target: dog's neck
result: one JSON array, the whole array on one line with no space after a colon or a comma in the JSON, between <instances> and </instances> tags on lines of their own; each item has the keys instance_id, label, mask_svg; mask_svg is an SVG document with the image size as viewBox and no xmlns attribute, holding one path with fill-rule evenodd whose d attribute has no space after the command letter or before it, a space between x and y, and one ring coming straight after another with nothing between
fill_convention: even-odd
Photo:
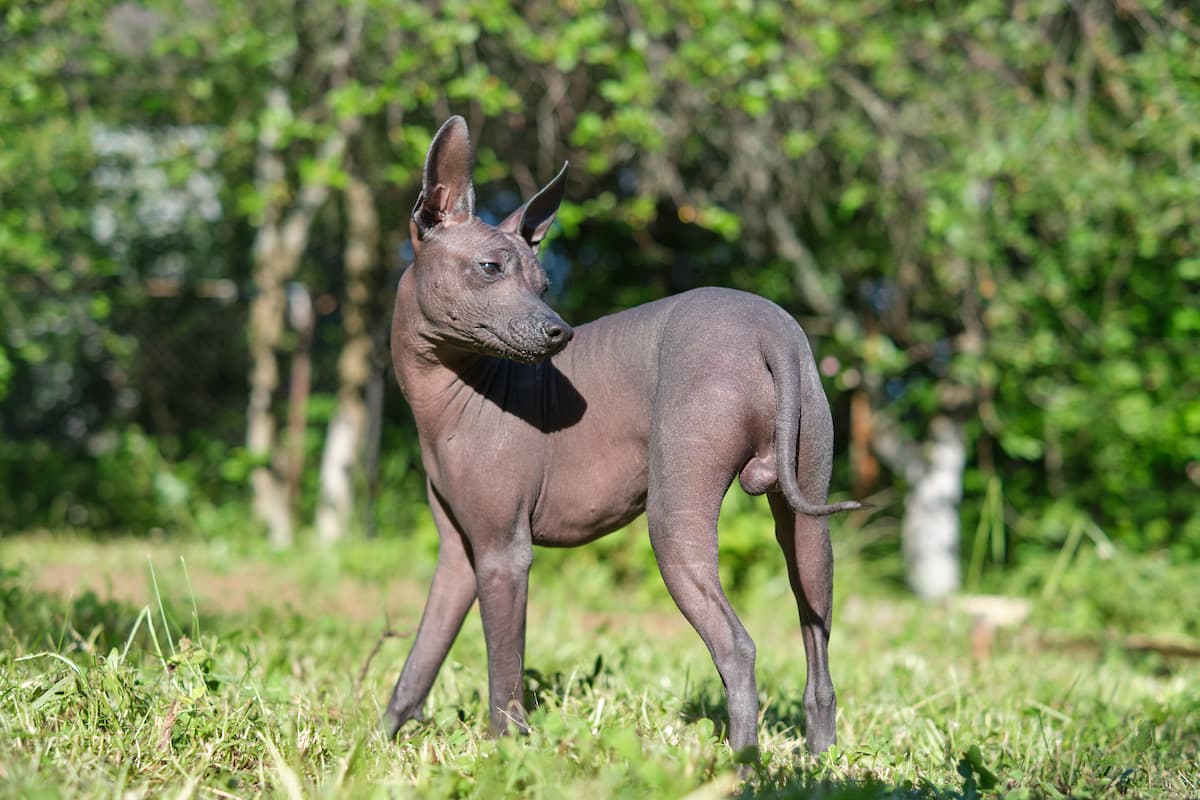
<instances>
[{"instance_id":1,"label":"dog's neck","mask_svg":"<svg viewBox=\"0 0 1200 800\"><path fill-rule=\"evenodd\" d=\"M540 395L534 388L552 373L542 365L523 364L479 353L438 340L428 332L429 324L422 318L411 267L403 274L398 288L391 335L391 348L396 377L403 393L413 411L419 433L424 437L436 438L440 431L453 430L465 415L475 416L481 407L487 414L497 410L525 416L530 412L523 407L530 396Z\"/></svg>"},{"instance_id":2,"label":"dog's neck","mask_svg":"<svg viewBox=\"0 0 1200 800\"><path fill-rule=\"evenodd\" d=\"M412 407L419 430L438 427L437 418L441 417L448 400L457 394L457 385L462 384L461 371L471 369L483 356L445 343L430 335L418 303L413 272L414 267L410 266L402 275L397 292L391 334L391 349L396 378L405 397Z\"/></svg>"}]
</instances>

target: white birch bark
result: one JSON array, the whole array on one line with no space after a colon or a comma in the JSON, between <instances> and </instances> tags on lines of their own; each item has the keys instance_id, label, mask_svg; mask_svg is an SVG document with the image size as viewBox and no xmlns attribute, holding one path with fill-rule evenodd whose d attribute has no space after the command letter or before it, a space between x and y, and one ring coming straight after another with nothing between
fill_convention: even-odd
<instances>
[{"instance_id":1,"label":"white birch bark","mask_svg":"<svg viewBox=\"0 0 1200 800\"><path fill-rule=\"evenodd\" d=\"M962 498L966 451L961 425L947 417L936 417L931 423L929 440L919 446L904 440L893 425L879 424L875 440L876 451L892 470L904 476L908 485L901 527L902 547L906 565L906 578L911 590L924 599L937 599L954 593L961 585L959 506Z\"/></svg>"},{"instance_id":2,"label":"white birch bark","mask_svg":"<svg viewBox=\"0 0 1200 800\"><path fill-rule=\"evenodd\" d=\"M315 521L318 538L324 543L331 543L343 537L352 523L355 504L355 475L362 451L367 418L364 394L371 368L372 342L368 328L367 309L370 299L370 277L377 264L379 232L378 216L370 189L362 179L352 175L345 190L346 212L348 231L345 253L346 293L343 303L343 324L345 339L338 363L339 383L337 406L329 424L320 466L320 492Z\"/></svg>"},{"instance_id":3,"label":"white birch bark","mask_svg":"<svg viewBox=\"0 0 1200 800\"><path fill-rule=\"evenodd\" d=\"M314 217L329 196L329 185L315 180L301 187L295 206L284 212L286 170L278 147L282 132L278 122L289 117L286 91L277 87L268 93L268 112L264 115L256 166L258 190L265 199L264 217L258 229L253 248L255 295L251 304L249 326L250 396L247 414L247 450L260 463L251 473L254 513L267 526L269 541L273 547L286 548L294 542L294 525L286 483L286 454L278 440L278 423L271 405L280 382L277 353L283 335L286 306L286 283L294 276L307 245ZM319 157L327 163L339 163L346 146L347 130L335 129L323 143Z\"/></svg>"}]
</instances>

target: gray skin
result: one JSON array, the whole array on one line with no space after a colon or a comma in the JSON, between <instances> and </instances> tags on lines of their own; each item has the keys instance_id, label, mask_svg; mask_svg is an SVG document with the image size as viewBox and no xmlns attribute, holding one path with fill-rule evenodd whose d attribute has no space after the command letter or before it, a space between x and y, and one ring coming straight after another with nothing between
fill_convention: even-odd
<instances>
[{"instance_id":1,"label":"gray skin","mask_svg":"<svg viewBox=\"0 0 1200 800\"><path fill-rule=\"evenodd\" d=\"M799 612L808 665L804 697L807 749L819 753L835 743L836 698L828 667L833 563L826 515L861 506L854 502L825 505L832 459L832 420L806 336L793 318L764 298L723 288L698 289L599 319L573 330L541 300L548 282L535 254L563 198L565 169L531 200L495 227L474 216L471 143L462 117L452 117L441 127L429 150L411 226L414 260L399 282L390 342L396 376L416 418L430 503L440 539L437 567L416 638L387 707L384 728L392 737L406 721L421 719L428 692L469 608L478 598L488 655L490 734L528 730L522 705L527 588L533 546L578 546L620 528L645 511L653 550L669 593L705 642L726 688L731 748L751 756L756 753L758 702L754 673L755 645L728 602L718 578L717 518L722 499L735 475L749 494L767 494Z\"/></svg>"}]
</instances>

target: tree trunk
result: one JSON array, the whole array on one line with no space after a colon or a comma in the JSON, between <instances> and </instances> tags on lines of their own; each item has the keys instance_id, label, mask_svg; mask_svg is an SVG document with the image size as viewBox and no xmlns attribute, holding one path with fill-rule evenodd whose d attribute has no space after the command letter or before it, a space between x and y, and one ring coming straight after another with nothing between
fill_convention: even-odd
<instances>
[{"instance_id":1,"label":"tree trunk","mask_svg":"<svg viewBox=\"0 0 1200 800\"><path fill-rule=\"evenodd\" d=\"M869 395L865 389L859 387L851 394L850 411L850 433L849 454L854 496L858 498L864 498L873 492L879 477L880 467L871 446L874 433L873 416Z\"/></svg>"},{"instance_id":2,"label":"tree trunk","mask_svg":"<svg viewBox=\"0 0 1200 800\"><path fill-rule=\"evenodd\" d=\"M317 535L322 542L331 543L343 537L352 521L354 508L355 469L362 451L367 415L364 393L371 372L372 342L368 323L372 272L376 269L379 235L378 217L370 188L361 178L352 175L345 190L345 202L348 233L345 251L346 294L343 303L343 324L345 339L338 363L339 383L337 406L329 424L320 469L320 493L316 517Z\"/></svg>"},{"instance_id":3,"label":"tree trunk","mask_svg":"<svg viewBox=\"0 0 1200 800\"><path fill-rule=\"evenodd\" d=\"M954 593L961 585L959 504L962 498L962 485L966 456L961 427L946 417L937 417L931 424L932 439L926 443L923 467L919 476L911 485L906 499L902 530L902 539L909 585L918 596L929 600Z\"/></svg>"},{"instance_id":4,"label":"tree trunk","mask_svg":"<svg viewBox=\"0 0 1200 800\"><path fill-rule=\"evenodd\" d=\"M273 547L288 547L294 542L294 529L286 482L286 453L278 441L278 425L272 405L279 383L277 354L282 338L286 308L286 283L293 277L306 249L313 219L328 196L329 186L317 179L300 187L295 205L285 213L287 173L279 149L282 132L275 120L289 118L286 93L279 87L268 93L268 105L275 113L264 114L256 166L257 189L266 202L254 244L254 280L256 293L251 305L249 326L250 398L247 415L247 450L259 464L251 474L254 513L267 526L269 540ZM347 129L334 129L322 145L318 159L325 163L339 163L346 145Z\"/></svg>"},{"instance_id":5,"label":"tree trunk","mask_svg":"<svg viewBox=\"0 0 1200 800\"><path fill-rule=\"evenodd\" d=\"M365 522L365 534L367 538L374 538L377 531L377 518L375 512L380 487L379 476L379 463L381 450L383 405L387 376L390 372L387 342L390 327L388 318L383 317L376 322L373 337L370 375L367 386L367 422L364 463L366 474L366 493L363 504L363 518Z\"/></svg>"},{"instance_id":6,"label":"tree trunk","mask_svg":"<svg viewBox=\"0 0 1200 800\"><path fill-rule=\"evenodd\" d=\"M285 122L295 119L286 91L278 85L267 92L267 108L262 115L256 163L256 187L264 207L254 246L254 270L257 293L252 305L250 328L250 400L247 423L248 450L260 463L251 476L256 516L267 524L271 545L289 547L295 538L287 485L287 456L277 439L277 423L272 412L272 401L279 382L276 358L282 335L286 283L293 278L307 246L313 221L330 194L328 179L341 168L348 142L362 128L359 114L341 114L312 155L315 164L297 186L290 186L283 156ZM360 49L366 3L356 0L347 9L341 41L332 42L310 62L328 69L328 95L307 111L310 115L351 78L350 70ZM310 76L311 85L321 85L323 76Z\"/></svg>"},{"instance_id":7,"label":"tree trunk","mask_svg":"<svg viewBox=\"0 0 1200 800\"><path fill-rule=\"evenodd\" d=\"M259 520L267 525L269 542L276 547L288 547L293 541L292 520L285 487L282 479L283 457L277 446L277 422L272 405L280 381L276 352L282 336L286 304L282 278L292 271L288 254L279 244L279 230L275 223L264 223L256 237L254 252L254 276L256 292L251 304L249 325L250 385L247 424L247 450L258 463L251 474L254 511Z\"/></svg>"},{"instance_id":8,"label":"tree trunk","mask_svg":"<svg viewBox=\"0 0 1200 800\"><path fill-rule=\"evenodd\" d=\"M908 484L902 523L902 546L905 558L907 582L912 590L923 599L935 599L954 593L961 585L959 505L962 497L962 485L966 454L961 425L944 415L932 420L929 441L918 447L903 439L896 428L877 419L875 445L877 451L894 471L904 476Z\"/></svg>"},{"instance_id":9,"label":"tree trunk","mask_svg":"<svg viewBox=\"0 0 1200 800\"><path fill-rule=\"evenodd\" d=\"M289 394L286 472L285 476L289 508L294 510L299 500L305 457L305 442L307 426L307 408L311 387L312 361L312 346L315 327L315 319L310 293L301 283L291 283L288 288L289 321L298 338L297 346L292 355Z\"/></svg>"}]
</instances>

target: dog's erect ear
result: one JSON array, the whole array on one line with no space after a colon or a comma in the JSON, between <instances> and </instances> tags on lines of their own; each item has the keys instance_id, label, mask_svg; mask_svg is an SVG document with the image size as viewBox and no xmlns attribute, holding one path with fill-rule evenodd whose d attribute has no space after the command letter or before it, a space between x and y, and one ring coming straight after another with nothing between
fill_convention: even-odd
<instances>
[{"instance_id":1,"label":"dog's erect ear","mask_svg":"<svg viewBox=\"0 0 1200 800\"><path fill-rule=\"evenodd\" d=\"M536 252L555 218L559 206L564 196L568 162L564 162L563 167L557 175L532 198L502 221L497 227L506 232L520 234Z\"/></svg>"},{"instance_id":2,"label":"dog's erect ear","mask_svg":"<svg viewBox=\"0 0 1200 800\"><path fill-rule=\"evenodd\" d=\"M457 115L449 118L441 127L432 141L425 161L421 192L412 213L414 239L422 239L436 226L450 226L470 220L474 213L475 203L472 179L473 157L467 124L462 117Z\"/></svg>"}]
</instances>

